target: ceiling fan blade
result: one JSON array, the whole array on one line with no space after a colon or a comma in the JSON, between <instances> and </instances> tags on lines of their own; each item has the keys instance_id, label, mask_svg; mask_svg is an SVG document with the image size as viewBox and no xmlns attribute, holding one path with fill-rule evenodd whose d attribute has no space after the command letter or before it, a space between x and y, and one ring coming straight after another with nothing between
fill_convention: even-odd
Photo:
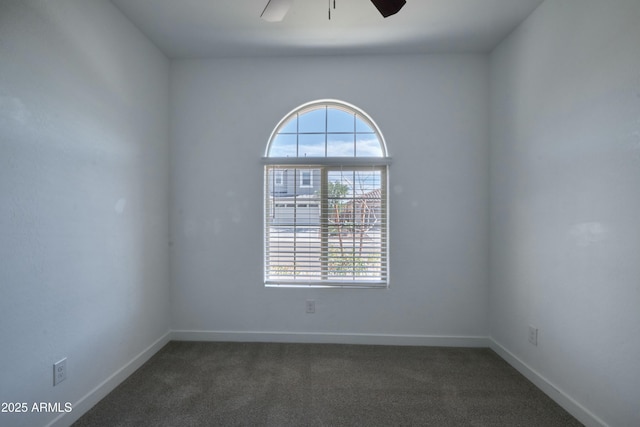
<instances>
[{"instance_id":1,"label":"ceiling fan blade","mask_svg":"<svg viewBox=\"0 0 640 427\"><path fill-rule=\"evenodd\" d=\"M397 13L406 3L406 0L371 0L374 5L383 16L385 18L392 15Z\"/></svg>"},{"instance_id":2,"label":"ceiling fan blade","mask_svg":"<svg viewBox=\"0 0 640 427\"><path fill-rule=\"evenodd\" d=\"M287 13L293 2L293 0L269 0L266 6L261 15L261 18L269 22L277 22L282 21Z\"/></svg>"}]
</instances>

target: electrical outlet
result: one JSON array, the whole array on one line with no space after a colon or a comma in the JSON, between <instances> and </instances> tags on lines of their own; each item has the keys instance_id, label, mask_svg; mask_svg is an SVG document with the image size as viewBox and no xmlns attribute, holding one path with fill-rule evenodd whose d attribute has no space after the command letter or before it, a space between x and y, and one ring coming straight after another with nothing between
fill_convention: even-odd
<instances>
[{"instance_id":1,"label":"electrical outlet","mask_svg":"<svg viewBox=\"0 0 640 427\"><path fill-rule=\"evenodd\" d=\"M53 385L55 386L66 379L67 373L67 365L66 367L67 358L63 358L63 359L57 362L53 366L54 370L54 374Z\"/></svg>"},{"instance_id":2,"label":"electrical outlet","mask_svg":"<svg viewBox=\"0 0 640 427\"><path fill-rule=\"evenodd\" d=\"M529 330L528 341L535 346L537 346L538 336L538 329L533 326L529 326Z\"/></svg>"},{"instance_id":3,"label":"electrical outlet","mask_svg":"<svg viewBox=\"0 0 640 427\"><path fill-rule=\"evenodd\" d=\"M305 305L306 309L306 313L312 314L315 313L315 300L306 300L306 304Z\"/></svg>"}]
</instances>

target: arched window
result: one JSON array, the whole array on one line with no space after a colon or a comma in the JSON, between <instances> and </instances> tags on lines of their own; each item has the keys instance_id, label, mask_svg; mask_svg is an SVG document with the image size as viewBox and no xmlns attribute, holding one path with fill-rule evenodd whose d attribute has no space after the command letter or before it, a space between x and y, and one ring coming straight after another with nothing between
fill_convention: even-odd
<instances>
[{"instance_id":1,"label":"arched window","mask_svg":"<svg viewBox=\"0 0 640 427\"><path fill-rule=\"evenodd\" d=\"M265 244L264 277L266 286L363 287L388 287L388 217L387 188L389 159L382 134L369 116L352 105L332 100L321 100L302 105L283 118L272 133L265 154L265 221L264 230Z\"/></svg>"}]
</instances>

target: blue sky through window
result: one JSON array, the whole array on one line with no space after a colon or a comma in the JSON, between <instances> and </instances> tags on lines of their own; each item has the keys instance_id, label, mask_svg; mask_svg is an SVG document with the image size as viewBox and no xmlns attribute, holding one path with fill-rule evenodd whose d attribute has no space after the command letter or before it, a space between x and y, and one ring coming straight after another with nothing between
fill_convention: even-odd
<instances>
[{"instance_id":1,"label":"blue sky through window","mask_svg":"<svg viewBox=\"0 0 640 427\"><path fill-rule=\"evenodd\" d=\"M269 157L383 157L383 152L380 140L372 127L357 113L328 105L319 105L314 108L303 112L294 114L281 128L277 133L271 143L269 151Z\"/></svg>"}]
</instances>

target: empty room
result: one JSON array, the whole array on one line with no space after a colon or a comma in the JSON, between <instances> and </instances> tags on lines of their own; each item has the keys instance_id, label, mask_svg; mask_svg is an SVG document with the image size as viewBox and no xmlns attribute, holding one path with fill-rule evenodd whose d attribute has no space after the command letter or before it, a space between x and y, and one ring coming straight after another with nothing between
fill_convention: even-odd
<instances>
[{"instance_id":1,"label":"empty room","mask_svg":"<svg viewBox=\"0 0 640 427\"><path fill-rule=\"evenodd\" d=\"M638 427L640 413L640 0L0 0L0 425L12 427L56 426L343 425L559 426Z\"/></svg>"}]
</instances>

